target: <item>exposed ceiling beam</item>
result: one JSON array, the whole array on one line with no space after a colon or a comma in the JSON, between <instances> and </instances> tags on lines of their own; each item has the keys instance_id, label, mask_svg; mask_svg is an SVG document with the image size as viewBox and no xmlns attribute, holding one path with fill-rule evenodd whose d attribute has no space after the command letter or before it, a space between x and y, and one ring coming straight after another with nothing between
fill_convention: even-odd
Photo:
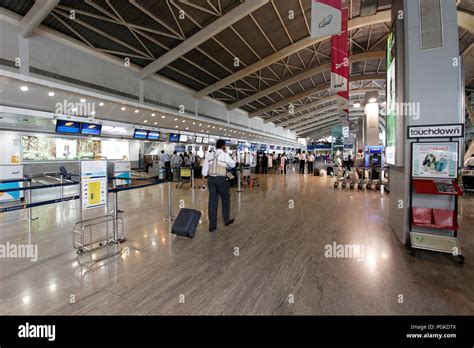
<instances>
[{"instance_id":1,"label":"exposed ceiling beam","mask_svg":"<svg viewBox=\"0 0 474 348\"><path fill-rule=\"evenodd\" d=\"M471 14L467 12L461 11L457 11L458 25L465 30L469 31L470 33L474 33L474 15Z\"/></svg>"},{"instance_id":2,"label":"exposed ceiling beam","mask_svg":"<svg viewBox=\"0 0 474 348\"><path fill-rule=\"evenodd\" d=\"M269 0L248 0L236 7L204 28L169 51L142 69L139 75L142 80L148 77L189 52L235 23L269 2Z\"/></svg>"},{"instance_id":3,"label":"exposed ceiling beam","mask_svg":"<svg viewBox=\"0 0 474 348\"><path fill-rule=\"evenodd\" d=\"M225 78L197 92L194 96L198 99L201 98L234 82L239 80L283 59L292 54L323 41L331 38L329 37L324 37L315 39L308 36L260 60L253 64L248 66ZM387 10L383 11L379 11L376 15L356 18L349 20L348 25L349 31L376 24L391 22L391 10Z\"/></svg>"},{"instance_id":4,"label":"exposed ceiling beam","mask_svg":"<svg viewBox=\"0 0 474 348\"><path fill-rule=\"evenodd\" d=\"M294 115L298 113L306 110L310 108L315 107L332 100L336 100L336 94L328 97L320 99L302 106L294 109L293 114ZM291 115L289 111L273 116L264 120L264 123L267 123L287 117ZM367 76L367 80L377 79L375 77L383 74L378 74L376 75L364 75L353 77L352 82L363 81L362 76ZM286 125L286 124L294 122L300 118L304 117L304 115L300 115L290 119L286 120L278 124L278 126ZM356 90L350 91L350 95L359 94L364 93L369 90L364 89L362 90ZM371 91L376 90L374 89L369 89Z\"/></svg>"},{"instance_id":5,"label":"exposed ceiling beam","mask_svg":"<svg viewBox=\"0 0 474 348\"><path fill-rule=\"evenodd\" d=\"M338 115L337 117L333 117L333 118L324 123L319 124L319 125L308 128L309 129L302 130L299 132L297 132L297 136L299 137L303 135L318 129L326 128L327 127L331 127L342 122L342 120Z\"/></svg>"},{"instance_id":6,"label":"exposed ceiling beam","mask_svg":"<svg viewBox=\"0 0 474 348\"><path fill-rule=\"evenodd\" d=\"M247 104L253 101L275 92L279 90L292 85L311 76L319 74L325 71L329 71L331 66L330 62L312 68L304 71L276 84L240 100L228 106L227 108L229 111L237 108ZM350 63L367 60L368 59L380 59L385 57L385 51L368 51L359 54L353 55L349 57ZM385 76L382 78L385 79Z\"/></svg>"},{"instance_id":7,"label":"exposed ceiling beam","mask_svg":"<svg viewBox=\"0 0 474 348\"><path fill-rule=\"evenodd\" d=\"M331 131L334 126L338 124L336 121L335 123L331 124L331 125L320 128L315 129L301 135L303 136L300 137L311 138L320 138L322 134L322 136L327 135L331 135Z\"/></svg>"},{"instance_id":8,"label":"exposed ceiling beam","mask_svg":"<svg viewBox=\"0 0 474 348\"><path fill-rule=\"evenodd\" d=\"M330 111L337 108L337 104L334 104L320 109L311 113L308 113L304 115L302 115L298 122L284 127L283 128L289 129L293 130L303 125L303 122L307 122L305 124L311 123L312 122L318 119L314 117L317 116L324 116L324 114L320 114L325 112ZM280 127L280 124L276 125ZM305 116L304 119L302 116Z\"/></svg>"},{"instance_id":9,"label":"exposed ceiling beam","mask_svg":"<svg viewBox=\"0 0 474 348\"><path fill-rule=\"evenodd\" d=\"M292 103L298 100L309 96L322 91L330 89L330 83L325 84L321 84L317 86L313 89L309 89L301 92L293 96L289 97L269 106L262 109L257 110L249 114L249 117L254 117L259 116L271 111ZM369 74L365 75L354 76L350 77L350 82L355 82L365 80L371 80L370 76L378 76L378 74L374 74L372 75Z\"/></svg>"},{"instance_id":10,"label":"exposed ceiling beam","mask_svg":"<svg viewBox=\"0 0 474 348\"><path fill-rule=\"evenodd\" d=\"M22 19L19 25L19 31L21 36L25 38L29 37L33 32L41 23L51 11L59 2L59 0L36 0L36 1L27 13Z\"/></svg>"},{"instance_id":11,"label":"exposed ceiling beam","mask_svg":"<svg viewBox=\"0 0 474 348\"><path fill-rule=\"evenodd\" d=\"M309 128L314 127L322 123L324 123L331 119L338 118L339 120L340 116L340 112L337 110L334 112L324 114L319 117L315 118L304 124L301 124L295 127L292 127L291 131L297 132L297 133ZM352 117L356 114L352 113Z\"/></svg>"}]
</instances>

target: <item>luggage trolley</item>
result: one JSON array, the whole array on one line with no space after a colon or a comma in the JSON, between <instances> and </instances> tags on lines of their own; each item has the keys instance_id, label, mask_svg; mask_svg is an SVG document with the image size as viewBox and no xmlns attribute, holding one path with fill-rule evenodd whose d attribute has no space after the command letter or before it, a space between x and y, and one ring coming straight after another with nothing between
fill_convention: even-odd
<instances>
[{"instance_id":1,"label":"luggage trolley","mask_svg":"<svg viewBox=\"0 0 474 348\"><path fill-rule=\"evenodd\" d=\"M339 186L340 183L342 187L345 188L347 184L347 174L343 169L343 167L337 166L335 167L334 168L334 188L338 188Z\"/></svg>"},{"instance_id":2,"label":"luggage trolley","mask_svg":"<svg viewBox=\"0 0 474 348\"><path fill-rule=\"evenodd\" d=\"M191 187L192 189L192 172L191 168L187 167L180 167L179 170L179 174L178 181L176 185L176 188L187 188L188 185L190 189Z\"/></svg>"}]
</instances>

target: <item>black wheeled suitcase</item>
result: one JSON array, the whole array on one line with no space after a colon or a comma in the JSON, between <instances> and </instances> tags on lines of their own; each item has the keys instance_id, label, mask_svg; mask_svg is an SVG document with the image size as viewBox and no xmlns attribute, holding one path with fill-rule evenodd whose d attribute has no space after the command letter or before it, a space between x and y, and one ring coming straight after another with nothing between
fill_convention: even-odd
<instances>
[{"instance_id":1,"label":"black wheeled suitcase","mask_svg":"<svg viewBox=\"0 0 474 348\"><path fill-rule=\"evenodd\" d=\"M200 220L201 216L201 212L193 209L186 208L182 208L179 213L172 227L172 233L176 234L176 235L190 238L194 238L196 232L197 226Z\"/></svg>"},{"instance_id":2,"label":"black wheeled suitcase","mask_svg":"<svg viewBox=\"0 0 474 348\"><path fill-rule=\"evenodd\" d=\"M333 176L334 174L334 172L333 167L327 167L327 175L329 176Z\"/></svg>"},{"instance_id":3,"label":"black wheeled suitcase","mask_svg":"<svg viewBox=\"0 0 474 348\"><path fill-rule=\"evenodd\" d=\"M315 168L314 171L314 176L320 176L320 170L317 168Z\"/></svg>"}]
</instances>

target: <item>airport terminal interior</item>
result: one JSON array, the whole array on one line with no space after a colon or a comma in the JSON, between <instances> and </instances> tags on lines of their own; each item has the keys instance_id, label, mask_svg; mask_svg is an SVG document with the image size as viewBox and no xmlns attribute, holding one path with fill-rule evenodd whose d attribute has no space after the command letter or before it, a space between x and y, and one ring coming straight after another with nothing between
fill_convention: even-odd
<instances>
[{"instance_id":1,"label":"airport terminal interior","mask_svg":"<svg viewBox=\"0 0 474 348\"><path fill-rule=\"evenodd\" d=\"M474 315L474 0L0 0L0 315Z\"/></svg>"}]
</instances>

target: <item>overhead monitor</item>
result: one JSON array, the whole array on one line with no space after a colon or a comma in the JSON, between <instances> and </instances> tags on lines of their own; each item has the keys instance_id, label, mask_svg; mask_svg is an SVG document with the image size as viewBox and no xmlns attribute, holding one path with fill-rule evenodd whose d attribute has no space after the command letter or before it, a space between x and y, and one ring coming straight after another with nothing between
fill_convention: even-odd
<instances>
[{"instance_id":1,"label":"overhead monitor","mask_svg":"<svg viewBox=\"0 0 474 348\"><path fill-rule=\"evenodd\" d=\"M201 136L197 136L195 142L196 143L202 143L203 141L203 137Z\"/></svg>"},{"instance_id":2,"label":"overhead monitor","mask_svg":"<svg viewBox=\"0 0 474 348\"><path fill-rule=\"evenodd\" d=\"M132 136L136 139L147 139L148 133L148 131L147 130L135 129L134 132L134 136Z\"/></svg>"},{"instance_id":3,"label":"overhead monitor","mask_svg":"<svg viewBox=\"0 0 474 348\"><path fill-rule=\"evenodd\" d=\"M203 143L205 144L209 144L209 138L203 138Z\"/></svg>"},{"instance_id":4,"label":"overhead monitor","mask_svg":"<svg viewBox=\"0 0 474 348\"><path fill-rule=\"evenodd\" d=\"M148 134L147 139L150 140L159 140L160 138L160 132L158 131L149 131Z\"/></svg>"},{"instance_id":5,"label":"overhead monitor","mask_svg":"<svg viewBox=\"0 0 474 348\"><path fill-rule=\"evenodd\" d=\"M88 123L83 122L81 125L81 134L90 135L99 136L101 135L102 125L98 124Z\"/></svg>"},{"instance_id":6,"label":"overhead monitor","mask_svg":"<svg viewBox=\"0 0 474 348\"><path fill-rule=\"evenodd\" d=\"M172 133L170 133L169 137L169 141L172 142L179 142L180 140L180 134Z\"/></svg>"},{"instance_id":7,"label":"overhead monitor","mask_svg":"<svg viewBox=\"0 0 474 348\"><path fill-rule=\"evenodd\" d=\"M79 122L72 121L66 120L59 120L59 118L56 122L56 132L59 133L75 134L79 134L80 132L81 123Z\"/></svg>"},{"instance_id":8,"label":"overhead monitor","mask_svg":"<svg viewBox=\"0 0 474 348\"><path fill-rule=\"evenodd\" d=\"M188 135L181 134L179 140L181 142L187 142L188 140Z\"/></svg>"}]
</instances>

